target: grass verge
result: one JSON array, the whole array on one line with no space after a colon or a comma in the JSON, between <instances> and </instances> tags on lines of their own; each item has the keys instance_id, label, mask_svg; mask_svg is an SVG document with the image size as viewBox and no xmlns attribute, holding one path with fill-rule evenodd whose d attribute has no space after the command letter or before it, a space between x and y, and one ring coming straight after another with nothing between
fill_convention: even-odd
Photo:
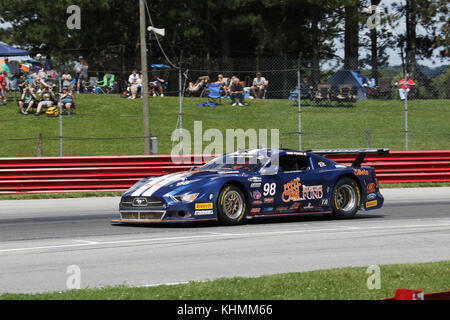
<instances>
[{"instance_id":1,"label":"grass verge","mask_svg":"<svg viewBox=\"0 0 450 320\"><path fill-rule=\"evenodd\" d=\"M367 280L370 275L366 273L367 268L346 268L296 273L269 275L255 278L232 278L167 286L163 285L154 287L111 287L96 289L88 289L45 293L32 295L22 294L5 294L0 296L4 300L20 299L27 300L76 300L80 299L95 300L111 299L116 300L187 300L191 299L200 300L245 300L249 299L266 300L286 300L290 299L303 300L335 300L360 299L364 300L388 298L394 296L396 288L421 289L428 293L450 290L450 260L441 262L410 264L388 265L381 266L381 290L368 290L367 285Z\"/></svg>"},{"instance_id":2,"label":"grass verge","mask_svg":"<svg viewBox=\"0 0 450 320\"><path fill-rule=\"evenodd\" d=\"M404 123L404 103L399 100L361 100L350 107L310 106L305 103L302 114L303 149L342 148L359 148L366 147L366 130L370 131L370 147L384 147L393 150L405 150ZM70 117L63 116L63 154L67 156L96 155L127 155L144 154L142 106L142 100L122 99L117 95L76 94L77 109L75 114ZM190 139L193 147L195 121L202 121L203 134L209 129L218 129L225 138L227 129L269 129L279 129L281 147L298 149L298 110L294 103L288 100L265 99L251 100L249 107L231 107L228 99L223 99L223 104L215 108L200 107L196 105L205 102L207 98L185 98L183 104L183 127L189 130L191 135ZM36 156L38 152L37 134L42 134L42 156L59 156L59 119L44 116L36 117L32 115L24 116L18 113L17 104L13 100L6 106L2 107L0 114L0 131L3 142L0 152L1 157L28 156ZM450 100L410 100L409 105L409 150L449 149L449 124ZM172 147L171 134L176 129L179 112L178 97L150 97L151 130L152 135L158 137L159 154L170 154ZM202 148L206 148L211 142L204 141Z\"/></svg>"}]
</instances>

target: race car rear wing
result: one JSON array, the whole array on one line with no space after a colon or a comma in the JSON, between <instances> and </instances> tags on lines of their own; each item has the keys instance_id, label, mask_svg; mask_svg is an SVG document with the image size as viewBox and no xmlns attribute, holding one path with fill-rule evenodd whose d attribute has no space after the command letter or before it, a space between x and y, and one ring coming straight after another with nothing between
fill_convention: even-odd
<instances>
[{"instance_id":1,"label":"race car rear wing","mask_svg":"<svg viewBox=\"0 0 450 320\"><path fill-rule=\"evenodd\" d=\"M360 167L366 156L368 154L384 155L389 154L389 148L382 148L380 149L335 149L311 150L307 151L315 154L324 156L331 155L340 155L349 154L353 155L354 154L358 155L356 159L352 162L352 167Z\"/></svg>"}]
</instances>

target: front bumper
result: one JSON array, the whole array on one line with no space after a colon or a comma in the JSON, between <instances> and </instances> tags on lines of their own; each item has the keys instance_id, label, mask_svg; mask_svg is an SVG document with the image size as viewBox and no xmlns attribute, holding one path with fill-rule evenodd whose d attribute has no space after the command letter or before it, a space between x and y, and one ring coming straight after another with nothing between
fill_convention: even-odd
<instances>
[{"instance_id":1,"label":"front bumper","mask_svg":"<svg viewBox=\"0 0 450 320\"><path fill-rule=\"evenodd\" d=\"M119 224L135 224L158 223L184 222L217 220L214 208L215 206L211 200L200 197L197 201L192 203L176 202L169 197L160 198L160 202L154 206L141 207L133 205L133 199L127 198L122 198L119 208L120 218L111 220L112 223ZM208 209L203 209L204 205L208 205Z\"/></svg>"}]
</instances>

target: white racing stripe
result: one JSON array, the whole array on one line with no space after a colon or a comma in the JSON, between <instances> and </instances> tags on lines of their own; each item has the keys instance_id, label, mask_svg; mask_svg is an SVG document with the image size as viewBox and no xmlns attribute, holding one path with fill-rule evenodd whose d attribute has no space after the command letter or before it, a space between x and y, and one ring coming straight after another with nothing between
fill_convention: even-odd
<instances>
[{"instance_id":1,"label":"white racing stripe","mask_svg":"<svg viewBox=\"0 0 450 320\"><path fill-rule=\"evenodd\" d=\"M153 195L156 191L165 186L169 185L169 184L178 180L182 178L185 174L183 173L181 174L174 174L167 176L165 176L165 179L160 180L154 183L152 182L153 185L147 190L142 193L141 196L146 196L148 197Z\"/></svg>"},{"instance_id":2,"label":"white racing stripe","mask_svg":"<svg viewBox=\"0 0 450 320\"><path fill-rule=\"evenodd\" d=\"M172 174L170 175L166 175L159 177L153 179L140 188L135 191L130 195L134 197L139 196L144 196L144 193L148 190L152 189L153 187L158 186L157 190L158 189L161 187L160 184L165 184L164 181L175 175L178 176L180 175L178 174ZM152 193L153 194L154 190Z\"/></svg>"}]
</instances>

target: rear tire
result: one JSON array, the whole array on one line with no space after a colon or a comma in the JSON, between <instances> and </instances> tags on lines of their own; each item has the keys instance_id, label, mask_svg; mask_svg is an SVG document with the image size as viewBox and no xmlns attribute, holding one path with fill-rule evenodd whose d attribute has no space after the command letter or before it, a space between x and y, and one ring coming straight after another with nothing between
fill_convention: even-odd
<instances>
[{"instance_id":1,"label":"rear tire","mask_svg":"<svg viewBox=\"0 0 450 320\"><path fill-rule=\"evenodd\" d=\"M333 212L332 214L334 218L342 219L346 219L354 217L360 207L361 203L361 193L356 181L350 178L342 178L336 184L332 194L332 206Z\"/></svg>"},{"instance_id":2,"label":"rear tire","mask_svg":"<svg viewBox=\"0 0 450 320\"><path fill-rule=\"evenodd\" d=\"M228 185L223 188L219 195L217 209L218 207L218 218L221 223L225 225L236 225L242 222L245 218L247 209L247 205L245 197L240 189L232 185Z\"/></svg>"}]
</instances>

